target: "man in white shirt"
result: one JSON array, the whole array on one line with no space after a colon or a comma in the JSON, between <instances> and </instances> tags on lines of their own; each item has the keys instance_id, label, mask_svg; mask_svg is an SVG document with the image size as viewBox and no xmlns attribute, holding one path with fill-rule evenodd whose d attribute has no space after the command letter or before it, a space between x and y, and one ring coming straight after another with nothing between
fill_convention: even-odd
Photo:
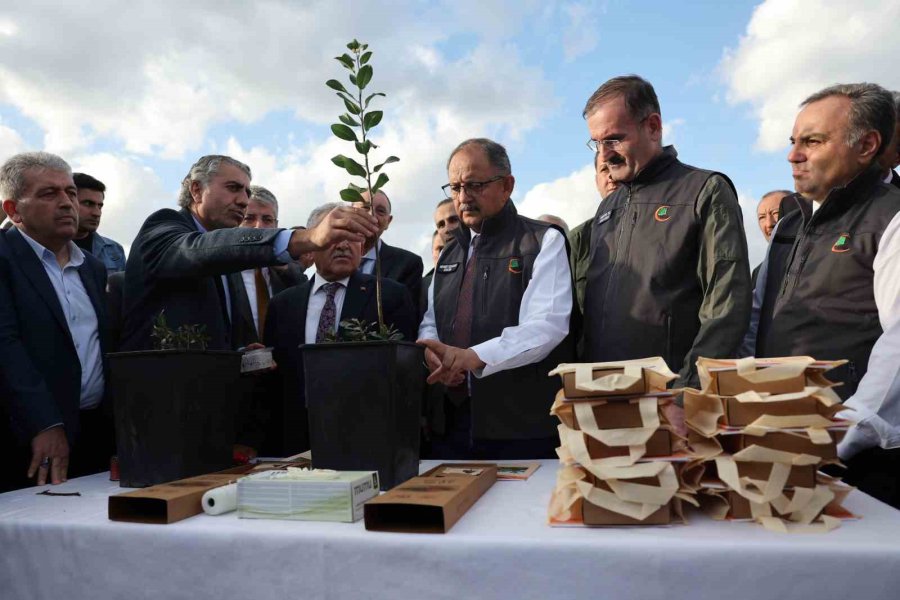
<instances>
[{"instance_id":1,"label":"man in white shirt","mask_svg":"<svg viewBox=\"0 0 900 600\"><path fill-rule=\"evenodd\" d=\"M570 271L563 234L547 224L519 216L510 198L515 182L504 147L488 139L469 139L452 151L448 164L449 183L442 187L452 200L462 223L440 256L429 294L429 306L419 329L420 343L426 346L426 360L431 372L428 383L443 383L449 388L444 404L444 428L433 427L432 454L437 458L527 458L552 457L558 442L555 425L548 413L559 384L546 374L559 363L572 360L574 349L568 330L573 301Z\"/></svg>"},{"instance_id":2,"label":"man in white shirt","mask_svg":"<svg viewBox=\"0 0 900 600\"><path fill-rule=\"evenodd\" d=\"M56 155L40 152L14 155L0 167L0 197L3 209L15 227L0 234L0 428L0 449L4 458L0 473L0 491L24 486L35 476L38 485L63 483L69 475L78 476L103 470L112 454L112 428L102 408L106 394L104 353L108 327L104 294L107 270L97 258L84 252L72 242L78 227L77 191L69 165Z\"/></svg>"},{"instance_id":3,"label":"man in white shirt","mask_svg":"<svg viewBox=\"0 0 900 600\"><path fill-rule=\"evenodd\" d=\"M316 272L310 281L290 288L275 296L270 303L263 338L268 346L274 346L274 358L278 366L276 373L281 382L282 393L270 404L266 440L261 452L265 454L280 455L303 451L309 448L304 397L304 380L300 345L321 343L341 334L341 321L360 319L370 324L378 324L375 277L358 271L362 247L360 242L341 241L313 253ZM382 279L382 296L384 320L387 325L393 325L409 342L414 338L417 314L405 286L390 279ZM315 209L309 217L308 227L313 230L331 211L340 210L341 203L330 203ZM347 372L352 375L352 364Z\"/></svg>"}]
</instances>

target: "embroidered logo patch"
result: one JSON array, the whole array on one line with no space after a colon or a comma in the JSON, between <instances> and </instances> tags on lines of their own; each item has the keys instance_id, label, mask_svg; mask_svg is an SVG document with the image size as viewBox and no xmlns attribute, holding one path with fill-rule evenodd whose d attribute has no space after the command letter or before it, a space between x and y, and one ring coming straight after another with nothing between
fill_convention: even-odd
<instances>
[{"instance_id":1,"label":"embroidered logo patch","mask_svg":"<svg viewBox=\"0 0 900 600\"><path fill-rule=\"evenodd\" d=\"M455 272L458 268L460 263L453 263L447 264L438 265L437 272L443 274Z\"/></svg>"},{"instance_id":2,"label":"embroidered logo patch","mask_svg":"<svg viewBox=\"0 0 900 600\"><path fill-rule=\"evenodd\" d=\"M612 211L607 211L598 218L597 223L597 224L601 224L607 221L611 218Z\"/></svg>"},{"instance_id":3,"label":"embroidered logo patch","mask_svg":"<svg viewBox=\"0 0 900 600\"><path fill-rule=\"evenodd\" d=\"M842 233L832 247L831 251L835 253L844 253L850 250L849 240L850 241L850 233Z\"/></svg>"},{"instance_id":4,"label":"embroidered logo patch","mask_svg":"<svg viewBox=\"0 0 900 600\"><path fill-rule=\"evenodd\" d=\"M659 222L664 222L668 221L671 217L670 206L664 205L657 208L654 215L655 220Z\"/></svg>"},{"instance_id":5,"label":"embroidered logo patch","mask_svg":"<svg viewBox=\"0 0 900 600\"><path fill-rule=\"evenodd\" d=\"M509 260L508 268L509 272L514 274L518 274L522 273L522 264L521 259L516 257Z\"/></svg>"}]
</instances>

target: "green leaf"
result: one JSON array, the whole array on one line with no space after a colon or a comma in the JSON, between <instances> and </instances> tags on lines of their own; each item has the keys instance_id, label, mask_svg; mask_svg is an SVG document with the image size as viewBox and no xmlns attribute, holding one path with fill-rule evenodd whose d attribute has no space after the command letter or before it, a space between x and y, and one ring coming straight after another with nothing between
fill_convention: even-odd
<instances>
[{"instance_id":1,"label":"green leaf","mask_svg":"<svg viewBox=\"0 0 900 600\"><path fill-rule=\"evenodd\" d=\"M340 121L345 124L352 127L359 127L360 123L356 120L352 118L349 114L344 114L339 117Z\"/></svg>"},{"instance_id":2,"label":"green leaf","mask_svg":"<svg viewBox=\"0 0 900 600\"><path fill-rule=\"evenodd\" d=\"M357 85L358 87L358 78L354 74L350 74L349 77L350 82L354 85Z\"/></svg>"},{"instance_id":3,"label":"green leaf","mask_svg":"<svg viewBox=\"0 0 900 600\"><path fill-rule=\"evenodd\" d=\"M331 160L335 165L344 169L345 161L348 158L342 155L337 155L333 157L332 156Z\"/></svg>"},{"instance_id":4,"label":"green leaf","mask_svg":"<svg viewBox=\"0 0 900 600\"><path fill-rule=\"evenodd\" d=\"M373 93L366 98L364 102L364 107L367 108L370 102L374 97L379 96L385 97L385 93Z\"/></svg>"},{"instance_id":5,"label":"green leaf","mask_svg":"<svg viewBox=\"0 0 900 600\"><path fill-rule=\"evenodd\" d=\"M337 91L347 93L347 91L343 85L339 81L332 79L325 82L328 87Z\"/></svg>"},{"instance_id":6,"label":"green leaf","mask_svg":"<svg viewBox=\"0 0 900 600\"><path fill-rule=\"evenodd\" d=\"M356 84L360 89L364 89L371 80L373 75L373 68L369 65L365 65L360 68L356 80L357 78Z\"/></svg>"},{"instance_id":7,"label":"green leaf","mask_svg":"<svg viewBox=\"0 0 900 600\"><path fill-rule=\"evenodd\" d=\"M366 188L357 185L352 183L348 183L348 188L353 189L361 193L361 192L365 191Z\"/></svg>"},{"instance_id":8,"label":"green leaf","mask_svg":"<svg viewBox=\"0 0 900 600\"><path fill-rule=\"evenodd\" d=\"M360 58L360 64L363 65L367 64L370 59L372 55L371 51L367 52L365 52Z\"/></svg>"},{"instance_id":9,"label":"green leaf","mask_svg":"<svg viewBox=\"0 0 900 600\"><path fill-rule=\"evenodd\" d=\"M332 132L339 138L348 141L357 141L357 137L355 132L349 127L343 124L333 124L331 127Z\"/></svg>"},{"instance_id":10,"label":"green leaf","mask_svg":"<svg viewBox=\"0 0 900 600\"><path fill-rule=\"evenodd\" d=\"M362 143L357 141L355 145L359 153L364 155L367 154L372 147L372 143L368 140Z\"/></svg>"},{"instance_id":11,"label":"green leaf","mask_svg":"<svg viewBox=\"0 0 900 600\"><path fill-rule=\"evenodd\" d=\"M363 111L355 102L350 101L345 98L344 100L345 106L349 112L353 114L358 115Z\"/></svg>"},{"instance_id":12,"label":"green leaf","mask_svg":"<svg viewBox=\"0 0 900 600\"><path fill-rule=\"evenodd\" d=\"M348 54L344 54L338 57L335 57L335 60L339 61L344 67L352 70L354 68L355 64L352 58Z\"/></svg>"},{"instance_id":13,"label":"green leaf","mask_svg":"<svg viewBox=\"0 0 900 600\"><path fill-rule=\"evenodd\" d=\"M345 156L344 163L344 167L350 175L355 176L364 177L366 176L366 172L363 166L361 165L353 159Z\"/></svg>"},{"instance_id":14,"label":"green leaf","mask_svg":"<svg viewBox=\"0 0 900 600\"><path fill-rule=\"evenodd\" d=\"M384 165L391 163L399 162L399 158L395 156L389 156L385 161L379 164L374 167L373 172L379 172Z\"/></svg>"},{"instance_id":15,"label":"green leaf","mask_svg":"<svg viewBox=\"0 0 900 600\"><path fill-rule=\"evenodd\" d=\"M362 44L360 48L363 52L364 51L368 48L368 44Z\"/></svg>"},{"instance_id":16,"label":"green leaf","mask_svg":"<svg viewBox=\"0 0 900 600\"><path fill-rule=\"evenodd\" d=\"M342 199L348 202L365 202L359 191L351 188L347 188L340 191L340 195Z\"/></svg>"},{"instance_id":17,"label":"green leaf","mask_svg":"<svg viewBox=\"0 0 900 600\"><path fill-rule=\"evenodd\" d=\"M376 182L372 187L372 191L373 195L386 184L389 180L387 173L380 173Z\"/></svg>"},{"instance_id":18,"label":"green leaf","mask_svg":"<svg viewBox=\"0 0 900 600\"><path fill-rule=\"evenodd\" d=\"M347 48L352 51L354 51L358 50L360 45L358 41L355 39L349 43L347 44Z\"/></svg>"},{"instance_id":19,"label":"green leaf","mask_svg":"<svg viewBox=\"0 0 900 600\"><path fill-rule=\"evenodd\" d=\"M383 111L371 111L365 115L363 123L367 132L376 126L381 122L383 115Z\"/></svg>"}]
</instances>

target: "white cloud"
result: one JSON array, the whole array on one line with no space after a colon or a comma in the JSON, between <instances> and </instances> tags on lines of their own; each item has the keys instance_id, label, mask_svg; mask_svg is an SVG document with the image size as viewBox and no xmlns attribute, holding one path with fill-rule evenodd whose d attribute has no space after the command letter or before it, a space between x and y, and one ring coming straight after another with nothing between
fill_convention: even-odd
<instances>
[{"instance_id":1,"label":"white cloud","mask_svg":"<svg viewBox=\"0 0 900 600\"><path fill-rule=\"evenodd\" d=\"M593 2L579 2L563 5L563 11L569 20L562 39L564 54L566 61L571 61L594 50L597 46L599 41L599 26L596 7Z\"/></svg>"},{"instance_id":2,"label":"white cloud","mask_svg":"<svg viewBox=\"0 0 900 600\"><path fill-rule=\"evenodd\" d=\"M535 218L543 214L551 214L561 217L572 229L595 214L600 201L600 197L595 185L593 163L589 164L565 177L546 183L538 184L526 192L517 203L517 211L524 216Z\"/></svg>"},{"instance_id":3,"label":"white cloud","mask_svg":"<svg viewBox=\"0 0 900 600\"><path fill-rule=\"evenodd\" d=\"M663 145L675 145L677 133L683 130L686 122L684 118L678 118L668 121L663 122Z\"/></svg>"},{"instance_id":4,"label":"white cloud","mask_svg":"<svg viewBox=\"0 0 900 600\"><path fill-rule=\"evenodd\" d=\"M0 164L12 155L25 151L25 146L24 141L17 131L2 124L0 120Z\"/></svg>"},{"instance_id":5,"label":"white cloud","mask_svg":"<svg viewBox=\"0 0 900 600\"><path fill-rule=\"evenodd\" d=\"M274 110L292 110L298 119L323 125L336 116L336 106L323 81L343 73L332 57L344 50L342 43L360 32L370 32L376 70L375 87L390 91L393 111L423 110L436 119L488 123L515 138L532 127L556 105L552 90L540 70L522 65L517 50L504 40L520 28L523 17L539 8L536 3L479 2L480 23L503 21L503 35L488 32L462 57L450 59L436 46L456 33L470 33L471 14L459 7L433 6L406 0L383 5L346 0L293 3L271 1L245 5L208 1L187 3L165 0L150 4L95 2L85 5L57 5L51 14L42 4L27 4L1 23L3 32L16 32L0 39L0 100L16 107L45 131L44 148L63 154L87 150L94 141L106 139L122 143L128 152L178 159L203 147L210 126L225 122L253 123ZM95 23L107 22L110 12L116 13L115 27L95 27Z\"/></svg>"},{"instance_id":6,"label":"white cloud","mask_svg":"<svg viewBox=\"0 0 900 600\"><path fill-rule=\"evenodd\" d=\"M784 148L790 135L798 104L807 96L826 86L836 83L872 81L890 89L900 89L900 71L896 70L895 58L900 52L900 39L896 34L896 24L900 19L900 3L875 0L861 0L852 3L821 0L767 0L757 7L736 49L727 49L719 66L728 86L727 100L733 104L748 103L759 121L757 145L761 150L772 151Z\"/></svg>"},{"instance_id":7,"label":"white cloud","mask_svg":"<svg viewBox=\"0 0 900 600\"><path fill-rule=\"evenodd\" d=\"M177 190L167 190L153 170L141 164L138 160L124 156L117 156L107 153L99 153L74 157L70 162L73 170L88 173L103 181L107 188L99 233L120 243L128 250L133 240L147 216L160 208L176 208Z\"/></svg>"}]
</instances>

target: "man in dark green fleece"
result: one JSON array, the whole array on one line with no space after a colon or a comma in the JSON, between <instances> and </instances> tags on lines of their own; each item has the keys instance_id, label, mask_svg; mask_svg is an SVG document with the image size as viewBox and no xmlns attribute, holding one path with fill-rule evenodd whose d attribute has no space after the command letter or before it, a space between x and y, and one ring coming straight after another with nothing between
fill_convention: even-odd
<instances>
[{"instance_id":1,"label":"man in dark green fleece","mask_svg":"<svg viewBox=\"0 0 900 600\"><path fill-rule=\"evenodd\" d=\"M585 288L583 361L613 361L661 355L679 376L675 386L698 385L695 363L699 356L718 358L733 356L748 325L751 305L750 274L741 212L733 185L725 175L681 164L673 146L663 147L661 113L656 93L648 81L634 75L612 78L597 89L588 101L584 112L591 138L588 143L621 186L602 202L591 225L590 259Z\"/></svg>"}]
</instances>

